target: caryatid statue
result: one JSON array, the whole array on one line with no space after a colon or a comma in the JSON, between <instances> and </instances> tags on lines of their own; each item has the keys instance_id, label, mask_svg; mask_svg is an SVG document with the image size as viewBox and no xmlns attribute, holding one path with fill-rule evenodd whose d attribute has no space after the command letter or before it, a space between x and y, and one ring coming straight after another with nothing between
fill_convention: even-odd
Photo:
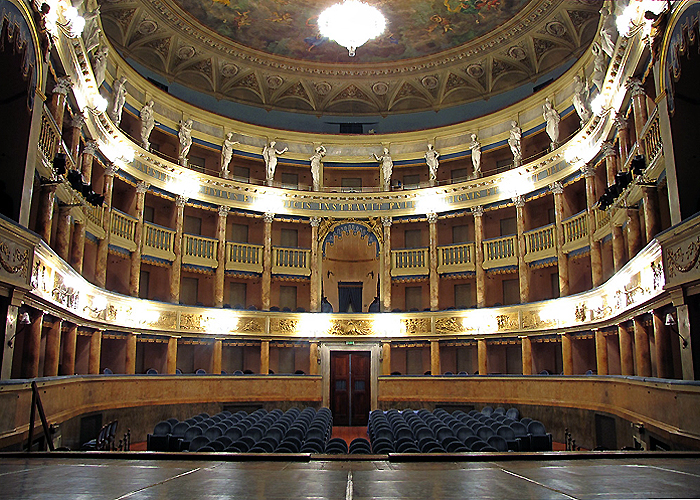
<instances>
[{"instance_id":1,"label":"caryatid statue","mask_svg":"<svg viewBox=\"0 0 700 500\"><path fill-rule=\"evenodd\" d=\"M109 114L113 122L118 126L121 120L123 108L126 100L127 91L126 84L127 80L124 75L114 82L112 93L113 98L112 107Z\"/></svg>"},{"instance_id":2,"label":"caryatid statue","mask_svg":"<svg viewBox=\"0 0 700 500\"><path fill-rule=\"evenodd\" d=\"M281 155L288 151L288 147L285 147L283 150L279 151L275 149L276 141L271 141L263 150L262 154L266 165L266 183L268 186L272 186L274 176L276 168L278 161L277 155Z\"/></svg>"},{"instance_id":3,"label":"caryatid statue","mask_svg":"<svg viewBox=\"0 0 700 500\"><path fill-rule=\"evenodd\" d=\"M472 141L470 146L471 150L472 161L474 172L473 177L481 177L481 145L478 139L476 134L471 134Z\"/></svg>"},{"instance_id":4,"label":"caryatid statue","mask_svg":"<svg viewBox=\"0 0 700 500\"><path fill-rule=\"evenodd\" d=\"M511 121L511 126L510 135L508 141L509 146L513 155L514 164L513 165L515 169L520 166L522 159L522 152L521 145L522 135L522 131L517 122L518 121Z\"/></svg>"},{"instance_id":5,"label":"caryatid statue","mask_svg":"<svg viewBox=\"0 0 700 500\"><path fill-rule=\"evenodd\" d=\"M99 5L92 11L86 12L82 15L85 21L85 25L82 34L86 51L88 53L89 53L100 45L100 36L101 30L98 21L100 14L100 7Z\"/></svg>"},{"instance_id":6,"label":"caryatid statue","mask_svg":"<svg viewBox=\"0 0 700 500\"><path fill-rule=\"evenodd\" d=\"M591 112L588 100L589 100L590 91L587 80L582 80L579 75L574 75L574 83L573 104L576 111L579 116L582 126L591 118Z\"/></svg>"},{"instance_id":7,"label":"caryatid statue","mask_svg":"<svg viewBox=\"0 0 700 500\"><path fill-rule=\"evenodd\" d=\"M389 149L385 147L383 150L383 156L377 156L374 152L372 155L376 161L380 162L381 166L381 170L383 175L383 187L384 191L389 191L391 184L391 178L393 170L393 161L389 153Z\"/></svg>"},{"instance_id":8,"label":"caryatid statue","mask_svg":"<svg viewBox=\"0 0 700 500\"><path fill-rule=\"evenodd\" d=\"M600 33L601 38L600 39L601 48L605 54L612 58L615 50L615 46L618 34L615 18L605 6L600 11L601 17L603 20L601 24Z\"/></svg>"},{"instance_id":9,"label":"caryatid statue","mask_svg":"<svg viewBox=\"0 0 700 500\"><path fill-rule=\"evenodd\" d=\"M429 169L429 177L431 186L435 185L437 181L437 174L439 166L439 159L440 153L434 149L433 144L429 143L427 147L427 150L424 156L425 156L426 163Z\"/></svg>"},{"instance_id":10,"label":"caryatid statue","mask_svg":"<svg viewBox=\"0 0 700 500\"><path fill-rule=\"evenodd\" d=\"M150 147L150 135L155 126L155 120L153 107L154 105L154 100L149 100L140 111L141 129L140 131L142 147L148 151Z\"/></svg>"},{"instance_id":11,"label":"caryatid statue","mask_svg":"<svg viewBox=\"0 0 700 500\"><path fill-rule=\"evenodd\" d=\"M558 146L559 138L559 127L560 117L557 111L553 107L550 100L547 98L543 106L543 117L546 123L546 130L551 142L551 150L553 151Z\"/></svg>"},{"instance_id":12,"label":"caryatid statue","mask_svg":"<svg viewBox=\"0 0 700 500\"><path fill-rule=\"evenodd\" d=\"M221 171L220 173L221 177L228 179L230 171L229 173L228 167L231 161L233 154L233 146L236 144L240 144L239 141L232 140L233 136L233 132L229 132L226 136L222 145L221 158L220 162L221 164Z\"/></svg>"},{"instance_id":13,"label":"caryatid statue","mask_svg":"<svg viewBox=\"0 0 700 500\"><path fill-rule=\"evenodd\" d=\"M186 167L188 162L187 158L192 144L192 135L191 135L193 124L193 120L189 119L185 121L180 121L178 134L179 140L179 165Z\"/></svg>"},{"instance_id":14,"label":"caryatid statue","mask_svg":"<svg viewBox=\"0 0 700 500\"><path fill-rule=\"evenodd\" d=\"M105 80L106 69L107 61L109 50L108 46L101 46L93 56L93 72L94 72L96 88L99 89L102 84Z\"/></svg>"},{"instance_id":15,"label":"caryatid statue","mask_svg":"<svg viewBox=\"0 0 700 500\"><path fill-rule=\"evenodd\" d=\"M327 152L325 147L322 145L315 148L314 155L310 158L311 170L313 185L313 191L319 191L321 186L321 180L322 160Z\"/></svg>"},{"instance_id":16,"label":"caryatid statue","mask_svg":"<svg viewBox=\"0 0 700 500\"><path fill-rule=\"evenodd\" d=\"M591 46L591 50L594 55L594 67L593 72L591 75L591 84L597 88L599 93L602 92L605 76L607 69L605 57L600 45L598 42L594 42Z\"/></svg>"}]
</instances>

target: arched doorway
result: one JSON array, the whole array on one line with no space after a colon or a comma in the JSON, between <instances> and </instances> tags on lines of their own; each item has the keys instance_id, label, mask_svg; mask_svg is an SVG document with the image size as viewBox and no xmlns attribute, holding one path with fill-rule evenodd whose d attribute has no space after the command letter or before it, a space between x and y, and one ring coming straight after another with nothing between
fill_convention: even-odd
<instances>
[{"instance_id":1,"label":"arched doorway","mask_svg":"<svg viewBox=\"0 0 700 500\"><path fill-rule=\"evenodd\" d=\"M367 312L375 300L378 305L380 266L380 241L371 226L361 222L339 222L330 227L323 240L321 247L321 272L322 294L332 306L334 312Z\"/></svg>"}]
</instances>

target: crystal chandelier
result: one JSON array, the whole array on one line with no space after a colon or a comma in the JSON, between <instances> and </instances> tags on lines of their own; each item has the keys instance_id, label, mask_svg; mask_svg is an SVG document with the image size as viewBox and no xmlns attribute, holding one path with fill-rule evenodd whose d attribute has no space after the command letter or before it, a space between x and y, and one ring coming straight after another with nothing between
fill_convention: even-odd
<instances>
[{"instance_id":1,"label":"crystal chandelier","mask_svg":"<svg viewBox=\"0 0 700 500\"><path fill-rule=\"evenodd\" d=\"M356 48L379 35L384 31L386 22L384 17L378 9L358 0L346 0L342 3L333 5L319 15L318 24L321 34L347 48L351 57L355 55Z\"/></svg>"}]
</instances>

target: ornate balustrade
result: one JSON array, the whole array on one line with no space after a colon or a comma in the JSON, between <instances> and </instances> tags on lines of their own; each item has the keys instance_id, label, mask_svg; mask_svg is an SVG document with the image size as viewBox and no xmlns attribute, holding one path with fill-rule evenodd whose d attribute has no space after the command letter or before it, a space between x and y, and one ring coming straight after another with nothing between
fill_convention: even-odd
<instances>
[{"instance_id":1,"label":"ornate balustrade","mask_svg":"<svg viewBox=\"0 0 700 500\"><path fill-rule=\"evenodd\" d=\"M391 276L404 276L427 275L429 272L428 262L429 263L429 248L419 248L417 249L400 249L391 251Z\"/></svg>"},{"instance_id":2,"label":"ornate balustrade","mask_svg":"<svg viewBox=\"0 0 700 500\"><path fill-rule=\"evenodd\" d=\"M526 244L526 253L523 259L528 263L539 260L556 257L557 251L555 228L555 224L550 224L524 233Z\"/></svg>"},{"instance_id":3,"label":"ornate balustrade","mask_svg":"<svg viewBox=\"0 0 700 500\"><path fill-rule=\"evenodd\" d=\"M119 209L112 208L111 212L112 216L111 227L110 244L123 248L131 252L136 251L135 234L137 220L136 218L118 210Z\"/></svg>"},{"instance_id":4,"label":"ornate balustrade","mask_svg":"<svg viewBox=\"0 0 700 500\"><path fill-rule=\"evenodd\" d=\"M218 240L213 238L209 238L196 235L183 234L182 259L183 264L197 265L207 267L216 268L218 264L217 256L218 246Z\"/></svg>"},{"instance_id":5,"label":"ornate balustrade","mask_svg":"<svg viewBox=\"0 0 700 500\"><path fill-rule=\"evenodd\" d=\"M310 265L310 250L290 248L273 247L272 252L272 274L282 274L304 276L310 276L311 272Z\"/></svg>"},{"instance_id":6,"label":"ornate balustrade","mask_svg":"<svg viewBox=\"0 0 700 500\"><path fill-rule=\"evenodd\" d=\"M484 259L483 268L486 269L509 266L514 266L518 264L517 249L517 235L508 236L489 239L483 242L484 252Z\"/></svg>"},{"instance_id":7,"label":"ornate balustrade","mask_svg":"<svg viewBox=\"0 0 700 500\"><path fill-rule=\"evenodd\" d=\"M594 234L594 239L598 240L611 232L611 215L609 210L599 210L594 210L594 215L596 222L596 230Z\"/></svg>"},{"instance_id":8,"label":"ornate balustrade","mask_svg":"<svg viewBox=\"0 0 700 500\"><path fill-rule=\"evenodd\" d=\"M446 273L471 272L475 272L475 247L474 243L458 244L438 247L438 273L442 274Z\"/></svg>"},{"instance_id":9,"label":"ornate balustrade","mask_svg":"<svg viewBox=\"0 0 700 500\"><path fill-rule=\"evenodd\" d=\"M562 221L562 223L564 234L564 242L563 249L564 253L569 253L573 251L586 246L589 244L588 237L588 215L586 210L584 210Z\"/></svg>"},{"instance_id":10,"label":"ornate balustrade","mask_svg":"<svg viewBox=\"0 0 700 500\"><path fill-rule=\"evenodd\" d=\"M42 111L41 126L38 143L39 149L42 153L46 162L50 165L58 150L61 139L60 132L47 106L45 104Z\"/></svg>"},{"instance_id":11,"label":"ornate balustrade","mask_svg":"<svg viewBox=\"0 0 700 500\"><path fill-rule=\"evenodd\" d=\"M142 251L143 255L171 261L175 260L175 255L173 251L173 246L175 231L152 223L146 222L144 227Z\"/></svg>"},{"instance_id":12,"label":"ornate balustrade","mask_svg":"<svg viewBox=\"0 0 700 500\"><path fill-rule=\"evenodd\" d=\"M238 271L263 273L263 268L262 259L263 245L255 245L246 243L226 242L226 258L225 265L226 270L231 270Z\"/></svg>"},{"instance_id":13,"label":"ornate balustrade","mask_svg":"<svg viewBox=\"0 0 700 500\"><path fill-rule=\"evenodd\" d=\"M655 159L662 151L663 146L661 136L658 112L658 108L655 107L642 132L642 141L646 150L647 165L651 165Z\"/></svg>"}]
</instances>

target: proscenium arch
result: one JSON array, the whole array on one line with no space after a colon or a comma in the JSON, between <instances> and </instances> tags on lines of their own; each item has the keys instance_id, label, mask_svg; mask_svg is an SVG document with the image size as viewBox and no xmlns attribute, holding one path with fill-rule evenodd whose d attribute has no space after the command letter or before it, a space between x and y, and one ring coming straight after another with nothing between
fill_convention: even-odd
<instances>
[{"instance_id":1,"label":"proscenium arch","mask_svg":"<svg viewBox=\"0 0 700 500\"><path fill-rule=\"evenodd\" d=\"M381 243L379 238L375 233L373 227L362 221L353 221L351 222L340 222L331 226L323 237L321 247L321 254L325 258L327 244L332 246L335 242L335 240L343 237L343 235L359 235L361 239L367 238L368 246L374 242L376 246L376 254L378 259L380 255Z\"/></svg>"}]
</instances>

